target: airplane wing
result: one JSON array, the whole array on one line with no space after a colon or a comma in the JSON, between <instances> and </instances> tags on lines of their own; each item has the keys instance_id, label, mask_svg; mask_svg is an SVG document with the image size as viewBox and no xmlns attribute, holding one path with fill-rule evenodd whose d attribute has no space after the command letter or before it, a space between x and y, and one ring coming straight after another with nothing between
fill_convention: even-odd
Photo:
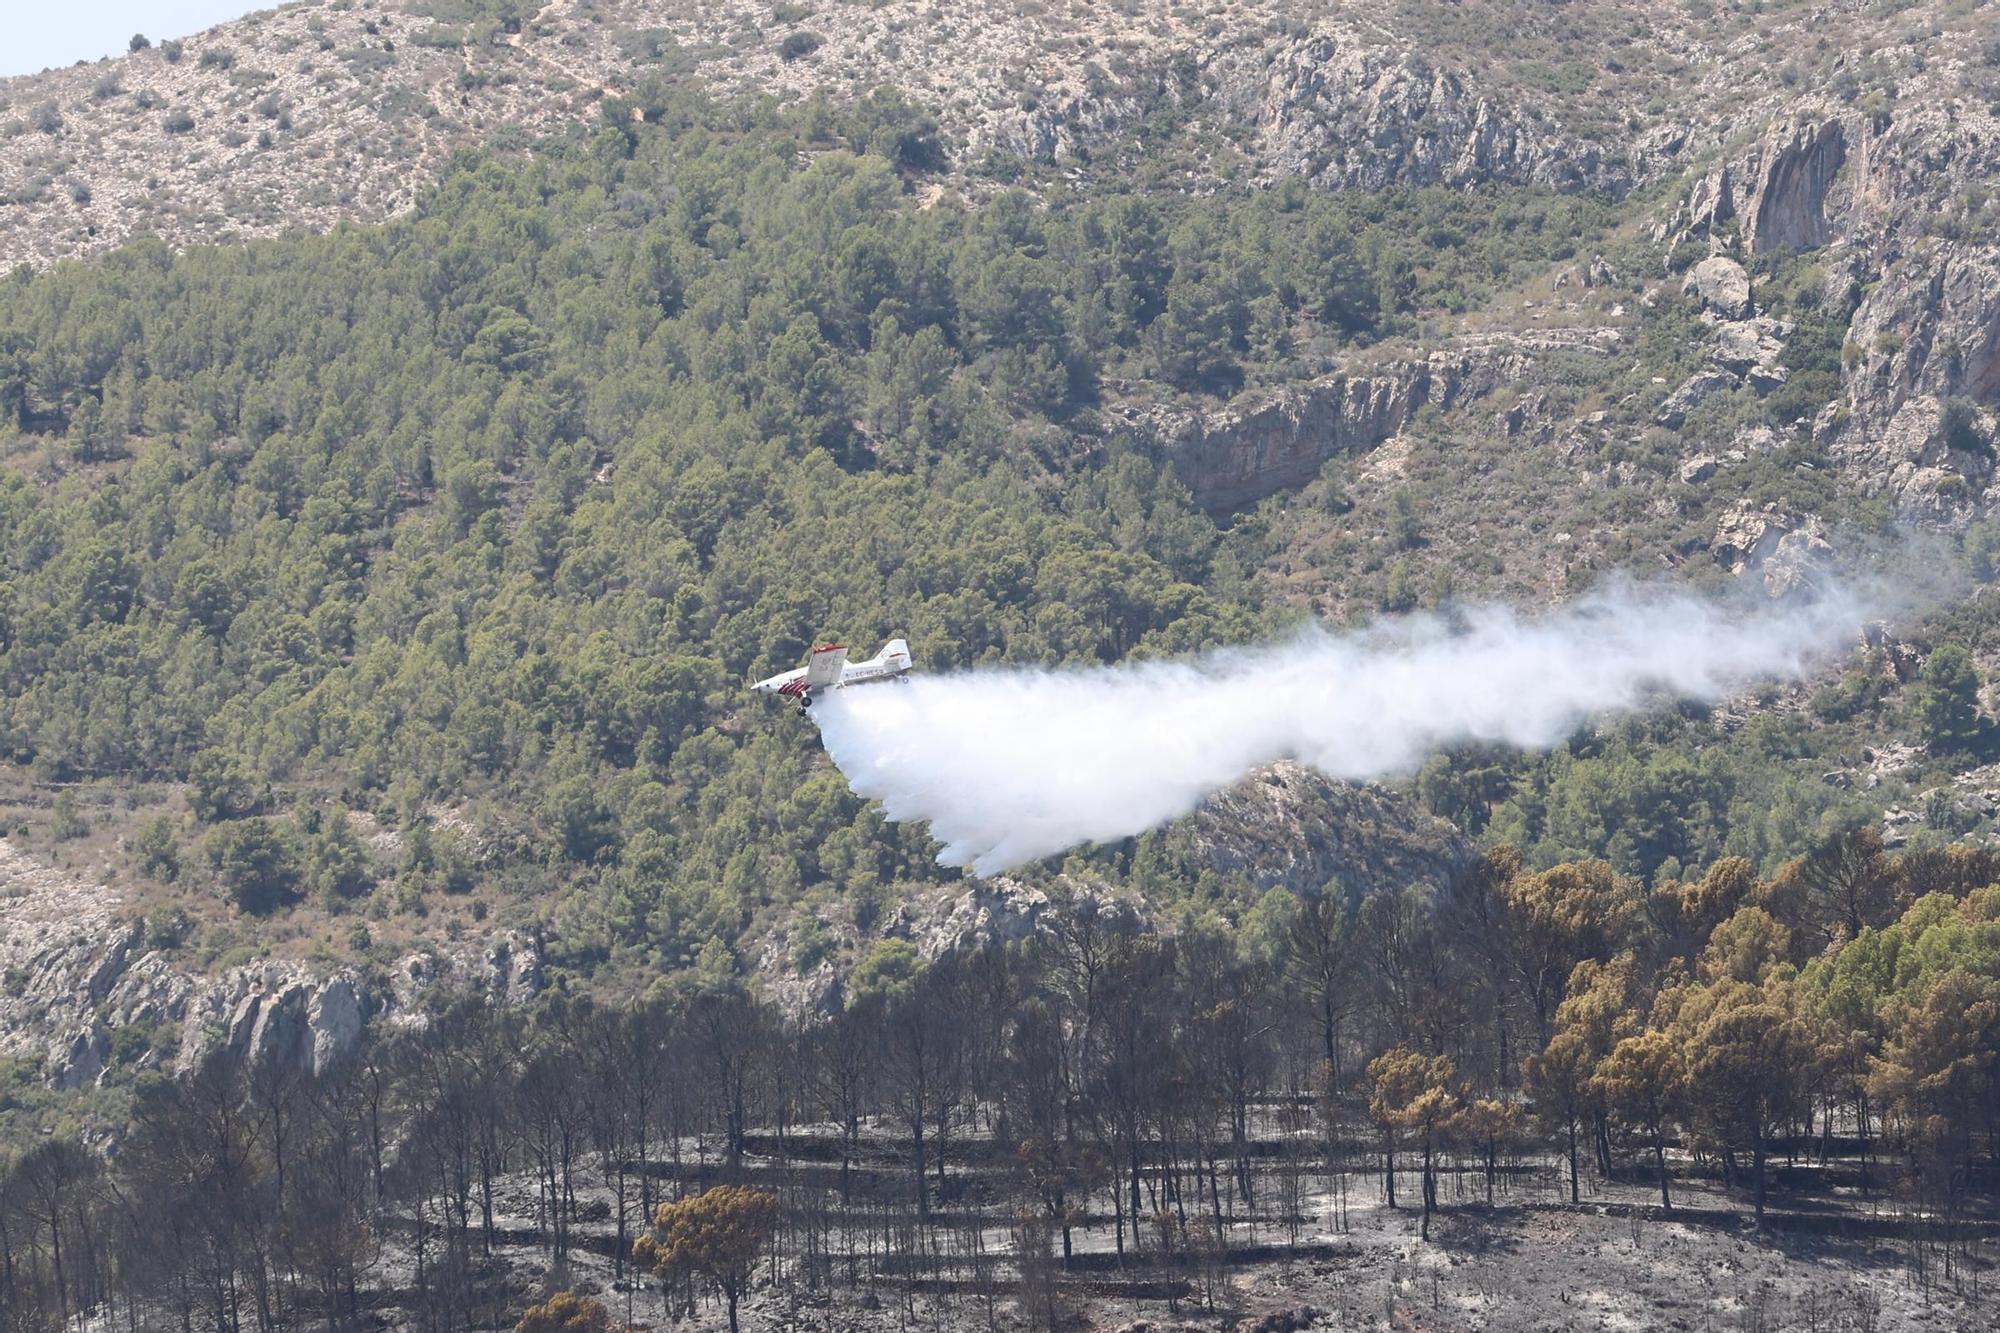
<instances>
[{"instance_id":1,"label":"airplane wing","mask_svg":"<svg viewBox=\"0 0 2000 1333\"><path fill-rule=\"evenodd\" d=\"M814 690L833 688L838 685L847 657L847 650L844 645L826 644L814 648L808 663L805 681L808 688Z\"/></svg>"}]
</instances>

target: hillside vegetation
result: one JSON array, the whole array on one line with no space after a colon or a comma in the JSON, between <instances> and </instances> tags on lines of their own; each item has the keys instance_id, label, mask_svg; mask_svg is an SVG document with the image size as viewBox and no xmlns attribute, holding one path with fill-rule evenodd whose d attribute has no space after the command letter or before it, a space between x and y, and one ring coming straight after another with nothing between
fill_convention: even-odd
<instances>
[{"instance_id":1,"label":"hillside vegetation","mask_svg":"<svg viewBox=\"0 0 2000 1333\"><path fill-rule=\"evenodd\" d=\"M887 829L816 756L808 727L743 695L740 681L789 666L829 632L863 644L903 632L927 670L989 662L1103 661L1243 640L1291 612L1256 576L1273 547L1261 524L1218 525L1141 444L1098 417L1099 386L1112 373L1199 384L1366 342L1570 239L1575 209L1533 191L1499 195L1501 228L1479 225L1495 201L1422 192L1361 203L1303 195L1156 200L1103 192L1040 206L1019 194L921 204L897 174L929 153L926 122L885 93L836 122L683 101L527 166L463 160L417 219L383 229L174 255L149 243L0 290L1 395L15 426L4 476L0 735L14 760L67 791L71 819L119 834L128 871L189 886L217 880L244 911L409 916L466 894L561 923L561 947L585 961L617 950L673 966L716 932L732 938L760 907L825 892L848 904L890 901L889 884L937 876L922 828ZM350 810L405 830L402 864L377 862L353 835ZM1458 244L1417 246L1406 238L1417 216L1460 232ZM91 808L108 780L126 808Z\"/></svg>"}]
</instances>

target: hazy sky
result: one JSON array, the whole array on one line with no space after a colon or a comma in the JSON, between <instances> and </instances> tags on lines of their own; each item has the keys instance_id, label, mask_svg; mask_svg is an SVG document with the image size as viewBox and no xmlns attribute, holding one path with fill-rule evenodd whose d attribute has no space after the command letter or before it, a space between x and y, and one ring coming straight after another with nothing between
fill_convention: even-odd
<instances>
[{"instance_id":1,"label":"hazy sky","mask_svg":"<svg viewBox=\"0 0 2000 1333\"><path fill-rule=\"evenodd\" d=\"M190 35L225 20L277 5L278 0L28 0L0 5L7 12L0 40L0 77L22 74L125 51L131 35L140 31L156 42L163 38Z\"/></svg>"}]
</instances>

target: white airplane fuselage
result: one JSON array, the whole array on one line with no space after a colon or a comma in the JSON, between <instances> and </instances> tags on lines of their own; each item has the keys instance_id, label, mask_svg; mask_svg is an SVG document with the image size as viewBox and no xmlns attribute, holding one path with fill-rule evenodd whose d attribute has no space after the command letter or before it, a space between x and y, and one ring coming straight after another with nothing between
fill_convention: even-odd
<instances>
[{"instance_id":1,"label":"white airplane fuselage","mask_svg":"<svg viewBox=\"0 0 2000 1333\"><path fill-rule=\"evenodd\" d=\"M885 644L874 658L854 663L846 662L846 647L836 644L823 644L813 649L807 665L754 683L750 688L761 694L772 694L799 699L802 707L809 706L815 692L902 678L911 668L911 659L906 640L894 639Z\"/></svg>"}]
</instances>

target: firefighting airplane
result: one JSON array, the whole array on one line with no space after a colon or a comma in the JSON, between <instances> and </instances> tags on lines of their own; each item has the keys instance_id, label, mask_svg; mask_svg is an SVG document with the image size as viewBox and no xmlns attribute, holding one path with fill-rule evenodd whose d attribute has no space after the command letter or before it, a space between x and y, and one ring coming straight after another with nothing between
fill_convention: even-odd
<instances>
[{"instance_id":1,"label":"firefighting airplane","mask_svg":"<svg viewBox=\"0 0 2000 1333\"><path fill-rule=\"evenodd\" d=\"M906 640L894 639L886 643L875 657L858 663L847 663L847 647L839 644L820 644L813 649L806 665L754 683L750 688L762 694L774 694L798 699L802 709L810 706L815 691L842 688L859 684L902 679L911 668L911 658Z\"/></svg>"}]
</instances>

